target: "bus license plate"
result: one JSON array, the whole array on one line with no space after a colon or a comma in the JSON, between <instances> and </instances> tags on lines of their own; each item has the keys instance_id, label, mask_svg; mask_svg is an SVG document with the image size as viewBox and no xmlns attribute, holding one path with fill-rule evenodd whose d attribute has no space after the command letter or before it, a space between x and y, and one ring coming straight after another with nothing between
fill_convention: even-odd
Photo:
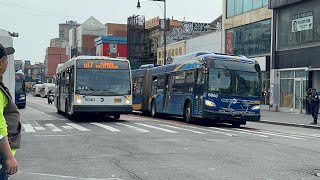
<instances>
[{"instance_id":1,"label":"bus license plate","mask_svg":"<svg viewBox=\"0 0 320 180\"><path fill-rule=\"evenodd\" d=\"M121 99L114 99L115 104L116 103L120 103L121 101Z\"/></svg>"}]
</instances>

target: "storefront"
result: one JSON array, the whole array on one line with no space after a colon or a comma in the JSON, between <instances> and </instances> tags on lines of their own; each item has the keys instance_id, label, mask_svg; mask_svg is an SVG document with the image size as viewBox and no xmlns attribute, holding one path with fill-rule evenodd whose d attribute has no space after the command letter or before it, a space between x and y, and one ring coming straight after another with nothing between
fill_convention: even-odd
<instances>
[{"instance_id":1,"label":"storefront","mask_svg":"<svg viewBox=\"0 0 320 180\"><path fill-rule=\"evenodd\" d=\"M303 0L305 1L293 0L280 1L276 2L272 0L270 2L270 8L274 8L274 28L275 32L273 40L272 57L272 70L273 74L271 77L272 92L277 93L271 99L272 103L276 105L276 110L288 112L304 113L308 111L308 105L306 101L306 97L310 88L316 88L320 91L320 1L316 0Z\"/></svg>"}]
</instances>

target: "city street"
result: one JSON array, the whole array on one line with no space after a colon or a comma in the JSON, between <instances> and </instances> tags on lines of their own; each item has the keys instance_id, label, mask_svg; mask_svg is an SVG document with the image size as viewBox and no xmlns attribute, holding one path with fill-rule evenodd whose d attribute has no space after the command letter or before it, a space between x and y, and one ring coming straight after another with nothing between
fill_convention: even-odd
<instances>
[{"instance_id":1,"label":"city street","mask_svg":"<svg viewBox=\"0 0 320 180\"><path fill-rule=\"evenodd\" d=\"M73 122L56 113L54 106L47 104L44 98L28 96L28 106L21 110L23 128L22 147L17 153L16 157L20 165L20 171L10 179L32 180L37 179L45 180L50 179L141 179L272 179L319 179L320 167L319 163L320 153L320 130L273 125L260 123L249 123L241 128L232 128L228 125L212 126L202 123L191 125L183 123L177 118L168 118L171 120L157 119L135 115L122 116L120 121L97 121L93 119L88 119L84 122Z\"/></svg>"}]
</instances>

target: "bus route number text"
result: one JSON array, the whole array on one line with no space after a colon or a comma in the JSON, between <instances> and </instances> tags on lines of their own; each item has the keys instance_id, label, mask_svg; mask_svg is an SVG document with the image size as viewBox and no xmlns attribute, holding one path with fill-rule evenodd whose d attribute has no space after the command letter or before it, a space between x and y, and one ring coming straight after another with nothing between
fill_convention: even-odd
<instances>
[{"instance_id":1,"label":"bus route number text","mask_svg":"<svg viewBox=\"0 0 320 180\"><path fill-rule=\"evenodd\" d=\"M116 65L112 62L101 62L100 64L96 64L94 67L93 62L85 62L83 65L84 68L90 68L105 69L117 69L120 67Z\"/></svg>"}]
</instances>

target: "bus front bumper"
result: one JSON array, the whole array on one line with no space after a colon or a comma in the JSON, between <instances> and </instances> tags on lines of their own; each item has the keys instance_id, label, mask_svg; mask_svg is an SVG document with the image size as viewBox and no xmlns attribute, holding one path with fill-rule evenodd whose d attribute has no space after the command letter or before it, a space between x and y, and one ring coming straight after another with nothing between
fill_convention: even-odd
<instances>
[{"instance_id":1,"label":"bus front bumper","mask_svg":"<svg viewBox=\"0 0 320 180\"><path fill-rule=\"evenodd\" d=\"M215 119L219 121L225 122L236 121L260 121L261 115L259 114L242 114L238 113L238 114L227 112L221 112L213 111L203 110L203 118L211 119Z\"/></svg>"},{"instance_id":2,"label":"bus front bumper","mask_svg":"<svg viewBox=\"0 0 320 180\"><path fill-rule=\"evenodd\" d=\"M76 113L103 113L112 115L113 114L127 114L132 113L133 109L132 106L128 105L129 106L118 106L106 105L102 106L90 105L84 105L80 106L74 106L73 108L73 112Z\"/></svg>"}]
</instances>

